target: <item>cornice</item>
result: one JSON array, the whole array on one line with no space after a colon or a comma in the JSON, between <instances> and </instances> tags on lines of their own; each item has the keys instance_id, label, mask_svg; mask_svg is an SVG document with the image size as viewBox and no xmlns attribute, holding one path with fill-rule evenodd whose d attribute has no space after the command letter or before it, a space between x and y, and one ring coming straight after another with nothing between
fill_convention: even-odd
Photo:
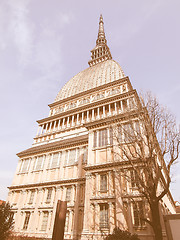
<instances>
[{"instance_id":1,"label":"cornice","mask_svg":"<svg viewBox=\"0 0 180 240\"><path fill-rule=\"evenodd\" d=\"M72 183L81 182L85 182L85 178L82 177L82 178L67 179L63 180L53 181L49 182L45 182L30 184L19 185L7 187L11 190L14 189L31 188L44 187L52 185L56 185Z\"/></svg>"},{"instance_id":2,"label":"cornice","mask_svg":"<svg viewBox=\"0 0 180 240\"><path fill-rule=\"evenodd\" d=\"M122 161L120 162L112 162L100 164L92 165L86 165L84 168L85 171L98 170L98 169L113 168L117 166L121 166L124 167L124 166L128 167L126 166L130 167L130 165L129 161Z\"/></svg>"},{"instance_id":3,"label":"cornice","mask_svg":"<svg viewBox=\"0 0 180 240\"><path fill-rule=\"evenodd\" d=\"M18 153L17 154L18 157L23 157L32 155L46 152L59 149L65 148L71 146L75 146L85 144L89 143L88 142L88 136L86 135L82 135L84 136L80 136L63 140L57 142L49 143L34 147L32 147L28 149Z\"/></svg>"},{"instance_id":4,"label":"cornice","mask_svg":"<svg viewBox=\"0 0 180 240\"><path fill-rule=\"evenodd\" d=\"M46 123L53 120L59 120L60 117L67 117L71 114L79 113L80 112L84 110L86 110L87 111L92 109L97 106L102 106L106 103L112 103L113 101L122 99L130 96L134 94L134 95L138 95L137 94L136 90L132 90L127 92L113 96L101 99L101 100L78 107L74 109L68 110L68 111L53 115L43 119L39 120L37 120L37 123L42 124L42 123Z\"/></svg>"},{"instance_id":5,"label":"cornice","mask_svg":"<svg viewBox=\"0 0 180 240\"><path fill-rule=\"evenodd\" d=\"M62 128L58 130L56 130L52 132L44 133L41 135L36 136L32 139L38 139L38 138L50 136L55 135L60 133L69 132L73 130L83 128L83 124L79 124L81 125L66 127L67 128ZM50 140L45 140L48 141Z\"/></svg>"},{"instance_id":6,"label":"cornice","mask_svg":"<svg viewBox=\"0 0 180 240\"><path fill-rule=\"evenodd\" d=\"M54 102L50 104L48 104L49 107L53 107L62 103L65 103L69 101L82 96L90 93L95 92L102 89L107 87L116 85L120 83L122 83L128 81L128 82L130 86L131 90L133 90L132 86L129 80L129 77L127 76L123 78L121 78L119 79L109 83L105 84L102 85L83 92L76 94L72 96L56 102Z\"/></svg>"},{"instance_id":7,"label":"cornice","mask_svg":"<svg viewBox=\"0 0 180 240\"><path fill-rule=\"evenodd\" d=\"M88 130L94 128L99 127L105 125L109 125L113 123L119 122L125 120L130 120L130 119L138 117L139 113L140 115L140 110L138 109L136 110L132 110L122 114L123 113L116 115L107 117L107 118L94 121L89 123L85 123L83 126L87 128Z\"/></svg>"}]
</instances>

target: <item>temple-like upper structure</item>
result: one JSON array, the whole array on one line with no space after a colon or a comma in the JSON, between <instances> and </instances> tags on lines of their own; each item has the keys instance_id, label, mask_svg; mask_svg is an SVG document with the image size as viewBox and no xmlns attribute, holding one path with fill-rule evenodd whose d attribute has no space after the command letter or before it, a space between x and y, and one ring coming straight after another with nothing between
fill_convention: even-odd
<instances>
[{"instance_id":1,"label":"temple-like upper structure","mask_svg":"<svg viewBox=\"0 0 180 240\"><path fill-rule=\"evenodd\" d=\"M69 97L75 96L75 95L86 91L100 86L104 84L112 82L120 79L125 77L124 73L121 67L116 61L112 60L112 57L109 49L107 45L107 41L105 37L104 26L102 15L100 17L99 26L98 37L96 41L96 47L92 50L91 51L91 59L89 62L90 67L82 71L69 80L59 92L55 100L55 102Z\"/></svg>"},{"instance_id":2,"label":"temple-like upper structure","mask_svg":"<svg viewBox=\"0 0 180 240\"><path fill-rule=\"evenodd\" d=\"M102 15L100 15L99 28L97 41L96 39L96 47L92 50L91 51L91 60L88 62L90 67L104 61L112 59L112 57L108 45L107 47L107 42L104 31L104 24Z\"/></svg>"}]
</instances>

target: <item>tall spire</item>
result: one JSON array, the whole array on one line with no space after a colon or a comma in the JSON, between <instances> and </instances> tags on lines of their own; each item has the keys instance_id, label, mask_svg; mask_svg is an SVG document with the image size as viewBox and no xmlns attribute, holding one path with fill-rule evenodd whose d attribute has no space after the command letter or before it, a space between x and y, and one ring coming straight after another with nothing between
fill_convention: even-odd
<instances>
[{"instance_id":1,"label":"tall spire","mask_svg":"<svg viewBox=\"0 0 180 240\"><path fill-rule=\"evenodd\" d=\"M100 15L99 26L98 36L96 42L96 47L92 50L91 51L91 60L88 62L90 67L98 63L102 62L106 60L112 59L112 57L109 49L107 45L107 41L105 35L104 28L104 24L102 15Z\"/></svg>"},{"instance_id":2,"label":"tall spire","mask_svg":"<svg viewBox=\"0 0 180 240\"><path fill-rule=\"evenodd\" d=\"M107 42L105 37L104 28L104 24L102 15L100 15L99 25L98 38L96 41L96 45L100 44L101 42L105 42L106 43Z\"/></svg>"}]
</instances>

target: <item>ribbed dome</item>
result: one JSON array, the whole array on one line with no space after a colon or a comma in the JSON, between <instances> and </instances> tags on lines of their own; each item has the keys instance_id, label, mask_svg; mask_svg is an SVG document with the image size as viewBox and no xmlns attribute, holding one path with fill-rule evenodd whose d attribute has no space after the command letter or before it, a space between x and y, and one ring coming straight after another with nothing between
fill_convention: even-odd
<instances>
[{"instance_id":1,"label":"ribbed dome","mask_svg":"<svg viewBox=\"0 0 180 240\"><path fill-rule=\"evenodd\" d=\"M119 64L113 60L106 60L105 62L99 63L84 70L79 73L69 80L59 92L55 100L55 102L75 95L77 94L97 87L114 81L122 78L125 77L124 73Z\"/></svg>"}]
</instances>

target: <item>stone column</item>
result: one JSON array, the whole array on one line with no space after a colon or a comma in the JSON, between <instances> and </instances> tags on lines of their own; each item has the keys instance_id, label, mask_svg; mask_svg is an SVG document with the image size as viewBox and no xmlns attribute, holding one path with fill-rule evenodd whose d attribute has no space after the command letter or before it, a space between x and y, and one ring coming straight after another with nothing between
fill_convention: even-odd
<instances>
[{"instance_id":1,"label":"stone column","mask_svg":"<svg viewBox=\"0 0 180 240\"><path fill-rule=\"evenodd\" d=\"M111 116L111 104L109 104L109 116Z\"/></svg>"},{"instance_id":2,"label":"stone column","mask_svg":"<svg viewBox=\"0 0 180 240\"><path fill-rule=\"evenodd\" d=\"M41 129L41 133L40 133L42 136L44 128L44 124L40 127L43 127Z\"/></svg>"},{"instance_id":3,"label":"stone column","mask_svg":"<svg viewBox=\"0 0 180 240\"><path fill-rule=\"evenodd\" d=\"M92 120L94 120L94 109L92 109Z\"/></svg>"},{"instance_id":4,"label":"stone column","mask_svg":"<svg viewBox=\"0 0 180 240\"><path fill-rule=\"evenodd\" d=\"M82 112L82 122L80 123L84 123L84 112Z\"/></svg>"},{"instance_id":5,"label":"stone column","mask_svg":"<svg viewBox=\"0 0 180 240\"><path fill-rule=\"evenodd\" d=\"M38 193L39 197L39 206L41 206L43 204L44 200L44 196L45 190L42 188L39 189L39 195Z\"/></svg>"},{"instance_id":6,"label":"stone column","mask_svg":"<svg viewBox=\"0 0 180 240\"><path fill-rule=\"evenodd\" d=\"M86 193L85 196L84 214L83 230L83 234L89 233L90 227L89 221L90 205L91 190L92 180L91 175L90 173L86 173L86 184L85 188L86 186L85 193Z\"/></svg>"},{"instance_id":7,"label":"stone column","mask_svg":"<svg viewBox=\"0 0 180 240\"><path fill-rule=\"evenodd\" d=\"M127 221L126 219L127 223L128 226L129 230L129 231L133 233L134 232L133 225L133 221L132 217L133 217L132 213L131 204L131 200L128 199L127 202Z\"/></svg>"},{"instance_id":8,"label":"stone column","mask_svg":"<svg viewBox=\"0 0 180 240\"><path fill-rule=\"evenodd\" d=\"M99 177L98 173L95 173L95 195L96 197L99 196Z\"/></svg>"},{"instance_id":9,"label":"stone column","mask_svg":"<svg viewBox=\"0 0 180 240\"><path fill-rule=\"evenodd\" d=\"M74 126L74 114L72 117L72 126Z\"/></svg>"},{"instance_id":10,"label":"stone column","mask_svg":"<svg viewBox=\"0 0 180 240\"><path fill-rule=\"evenodd\" d=\"M24 221L24 212L21 212L19 216L20 216L20 218L18 226L18 230L22 230L23 229Z\"/></svg>"},{"instance_id":11,"label":"stone column","mask_svg":"<svg viewBox=\"0 0 180 240\"><path fill-rule=\"evenodd\" d=\"M97 119L101 118L100 117L100 108L98 106L97 111Z\"/></svg>"},{"instance_id":12,"label":"stone column","mask_svg":"<svg viewBox=\"0 0 180 240\"><path fill-rule=\"evenodd\" d=\"M124 111L123 110L123 106L122 101L120 101L120 105L121 109L120 112Z\"/></svg>"},{"instance_id":13,"label":"stone column","mask_svg":"<svg viewBox=\"0 0 180 240\"><path fill-rule=\"evenodd\" d=\"M87 122L89 122L89 109L87 112Z\"/></svg>"},{"instance_id":14,"label":"stone column","mask_svg":"<svg viewBox=\"0 0 180 240\"><path fill-rule=\"evenodd\" d=\"M36 187L35 192L33 202L33 206L34 204L36 207L37 204L38 199L37 201L38 198L38 189Z\"/></svg>"},{"instance_id":15,"label":"stone column","mask_svg":"<svg viewBox=\"0 0 180 240\"><path fill-rule=\"evenodd\" d=\"M61 119L59 119L58 124L58 131L60 129Z\"/></svg>"},{"instance_id":16,"label":"stone column","mask_svg":"<svg viewBox=\"0 0 180 240\"><path fill-rule=\"evenodd\" d=\"M115 114L117 114L117 103L116 102L114 103L115 109Z\"/></svg>"},{"instance_id":17,"label":"stone column","mask_svg":"<svg viewBox=\"0 0 180 240\"><path fill-rule=\"evenodd\" d=\"M39 134L40 126L38 126L37 135L36 133L37 137Z\"/></svg>"},{"instance_id":18,"label":"stone column","mask_svg":"<svg viewBox=\"0 0 180 240\"><path fill-rule=\"evenodd\" d=\"M93 183L92 181L92 189L93 197L97 196L96 195L96 176L94 173L92 176Z\"/></svg>"},{"instance_id":19,"label":"stone column","mask_svg":"<svg viewBox=\"0 0 180 240\"><path fill-rule=\"evenodd\" d=\"M105 106L103 106L103 116L105 119L106 115L105 110Z\"/></svg>"},{"instance_id":20,"label":"stone column","mask_svg":"<svg viewBox=\"0 0 180 240\"><path fill-rule=\"evenodd\" d=\"M114 195L114 191L113 180L113 173L114 172L110 171L108 173L108 184L109 182L108 187L109 194L110 196Z\"/></svg>"},{"instance_id":21,"label":"stone column","mask_svg":"<svg viewBox=\"0 0 180 240\"><path fill-rule=\"evenodd\" d=\"M72 185L72 193L71 204L74 204L76 199L76 186L74 185Z\"/></svg>"},{"instance_id":22,"label":"stone column","mask_svg":"<svg viewBox=\"0 0 180 240\"><path fill-rule=\"evenodd\" d=\"M38 218L36 230L39 231L40 231L41 227L42 219L42 214L43 216L42 211L39 211L39 217Z\"/></svg>"},{"instance_id":23,"label":"stone column","mask_svg":"<svg viewBox=\"0 0 180 240\"><path fill-rule=\"evenodd\" d=\"M49 132L51 132L52 124L52 120L50 123Z\"/></svg>"},{"instance_id":24,"label":"stone column","mask_svg":"<svg viewBox=\"0 0 180 240\"><path fill-rule=\"evenodd\" d=\"M98 232L99 230L100 220L99 222L100 218L99 220L100 216L100 207L98 203L95 203L95 232Z\"/></svg>"},{"instance_id":25,"label":"stone column","mask_svg":"<svg viewBox=\"0 0 180 240\"><path fill-rule=\"evenodd\" d=\"M65 118L63 118L63 121L62 128L65 128Z\"/></svg>"},{"instance_id":26,"label":"stone column","mask_svg":"<svg viewBox=\"0 0 180 240\"><path fill-rule=\"evenodd\" d=\"M128 97L127 102L127 109L130 109L130 102Z\"/></svg>"},{"instance_id":27,"label":"stone column","mask_svg":"<svg viewBox=\"0 0 180 240\"><path fill-rule=\"evenodd\" d=\"M67 122L67 127L69 127L70 126L69 121L69 117L68 115Z\"/></svg>"},{"instance_id":28,"label":"stone column","mask_svg":"<svg viewBox=\"0 0 180 240\"><path fill-rule=\"evenodd\" d=\"M77 125L79 125L79 114L77 114Z\"/></svg>"},{"instance_id":29,"label":"stone column","mask_svg":"<svg viewBox=\"0 0 180 240\"><path fill-rule=\"evenodd\" d=\"M48 123L46 123L45 133L47 133Z\"/></svg>"},{"instance_id":30,"label":"stone column","mask_svg":"<svg viewBox=\"0 0 180 240\"><path fill-rule=\"evenodd\" d=\"M112 233L115 226L115 224L114 219L115 221L114 214L114 206L112 202L110 202L109 205L109 221L110 233Z\"/></svg>"},{"instance_id":31,"label":"stone column","mask_svg":"<svg viewBox=\"0 0 180 240\"><path fill-rule=\"evenodd\" d=\"M46 233L48 234L49 233L51 228L51 224L49 223L51 223L52 211L48 211L49 214L48 215L47 228Z\"/></svg>"},{"instance_id":32,"label":"stone column","mask_svg":"<svg viewBox=\"0 0 180 240\"><path fill-rule=\"evenodd\" d=\"M54 124L53 131L57 130L56 129L56 123L57 121L55 119Z\"/></svg>"}]
</instances>

